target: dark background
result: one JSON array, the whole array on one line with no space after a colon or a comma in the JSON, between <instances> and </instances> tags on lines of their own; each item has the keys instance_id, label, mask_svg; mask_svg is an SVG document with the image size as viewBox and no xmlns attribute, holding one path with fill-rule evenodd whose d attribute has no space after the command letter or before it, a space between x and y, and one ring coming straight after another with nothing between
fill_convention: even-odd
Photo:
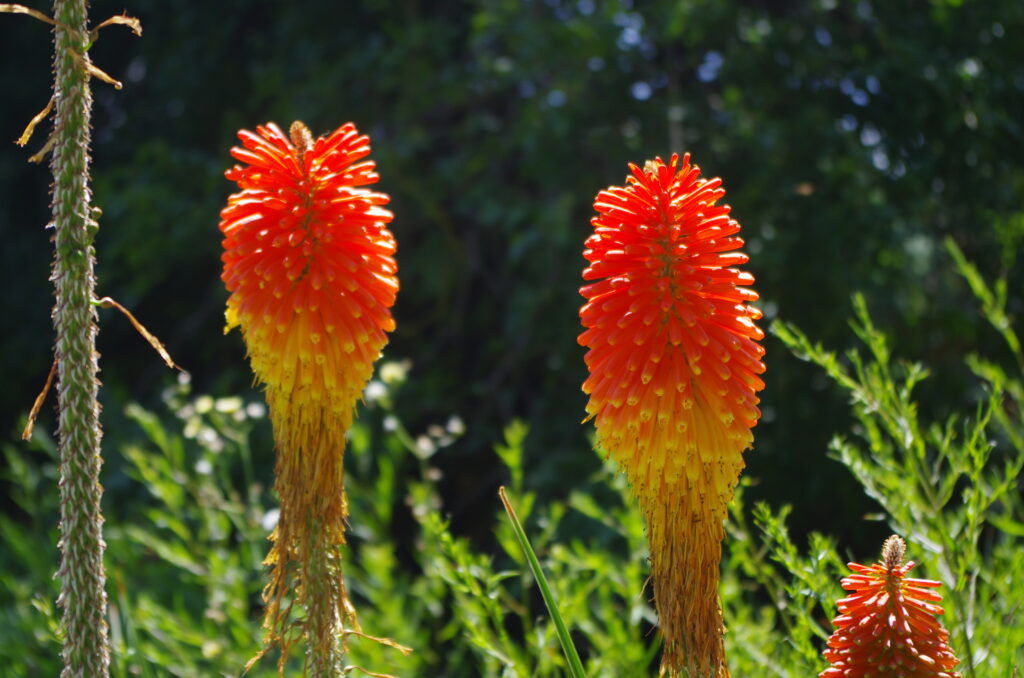
<instances>
[{"instance_id":1,"label":"dark background","mask_svg":"<svg viewBox=\"0 0 1024 678\"><path fill-rule=\"evenodd\" d=\"M445 505L457 531L482 536L502 476L491 448L512 417L529 422L527 483L553 502L600 462L588 451L591 426L578 424L584 413L582 349L577 346L581 252L596 191L623 182L628 163L687 149L707 174L723 176L734 215L741 223L766 318L788 319L830 347L850 346L850 295L863 290L878 323L898 342L898 354L930 364L936 373L921 391L922 406L937 417L979 396L961 360L969 350L1001 355L942 244L950 235L989 277L1010 273L1011 312L1021 312L1019 251L1024 235L1024 4L1017 0L738 2L733 0L393 2L132 1L126 9L144 23L142 39L117 26L105 29L90 55L98 66L125 83L123 91L95 81L93 194L103 213L97 239L99 295L113 295L163 340L200 392L227 395L253 388L240 335L222 335L225 292L220 281L218 213L232 187L223 177L236 130L272 120L285 127L296 118L322 134L349 120L371 136L383 190L391 195L402 288L394 312L398 326L384 357L413 363L397 407L413 432L459 413L468 433L434 460L445 474ZM860 519L874 508L842 467L826 457L828 438L849 427L848 406L822 375L769 338L763 412L747 473L759 480L752 497L794 504L793 531L821 530L839 536L841 547L871 553L885 532ZM0 279L2 328L0 427L13 441L51 362L48 206L48 168L26 164L50 130L42 125L26 149L0 145ZM158 408L161 388L174 378L122 317L100 311L107 502L128 502L141 491L122 474L117 445L139 433L122 415L129 400ZM13 140L49 97L51 45L48 27L25 16L0 15L0 138ZM96 1L90 12L96 22L125 9L122 2ZM273 449L265 430L261 470L270 478ZM53 407L46 405L39 427L53 429Z\"/></svg>"}]
</instances>

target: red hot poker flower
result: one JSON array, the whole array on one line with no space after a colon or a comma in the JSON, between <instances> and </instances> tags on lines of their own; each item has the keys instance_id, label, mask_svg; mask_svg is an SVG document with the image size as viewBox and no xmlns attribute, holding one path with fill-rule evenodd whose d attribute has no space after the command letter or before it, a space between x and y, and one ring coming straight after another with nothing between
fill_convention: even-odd
<instances>
[{"instance_id":1,"label":"red hot poker flower","mask_svg":"<svg viewBox=\"0 0 1024 678\"><path fill-rule=\"evenodd\" d=\"M941 582L905 577L916 564L912 561L903 564L906 544L899 536L890 536L884 544L882 561L870 566L848 563L854 574L841 580L842 587L853 594L836 602L840 613L833 621L836 630L829 639L824 655L831 665L820 674L820 678L960 678L961 674L953 670L959 662L948 644L949 635L936 617L945 611L937 604L942 598L934 589L941 586Z\"/></svg>"},{"instance_id":2,"label":"red hot poker flower","mask_svg":"<svg viewBox=\"0 0 1024 678\"><path fill-rule=\"evenodd\" d=\"M267 645L283 644L281 670L296 627L309 645L307 666L313 675L338 675L346 630L358 627L340 570L347 506L343 484L343 453L355 406L394 324L390 312L398 287L394 237L386 227L393 215L384 208L389 196L364 188L378 180L373 161L363 160L370 152L369 140L348 123L316 141L302 123L293 124L288 137L274 123L238 133L243 145L230 151L242 163L225 172L240 188L222 212L224 281L228 290L227 329L240 326L256 378L265 385L278 453L275 486L282 506L267 564L274 566L265 592ZM305 617L293 623L287 598L292 597L305 609Z\"/></svg>"},{"instance_id":3,"label":"red hot poker flower","mask_svg":"<svg viewBox=\"0 0 1024 678\"><path fill-rule=\"evenodd\" d=\"M673 155L668 165L659 158L641 168L631 164L627 185L600 191L595 201L594 234L586 241L584 279L593 282L580 289L587 301L579 313L585 330L579 338L590 374L582 389L591 396L586 411L596 420L599 443L627 474L645 515L650 543L656 605L665 642L662 670L671 675L728 677L724 654L722 622L717 593L723 519L743 465L742 451L753 443L751 429L760 417L757 392L763 388L763 333L755 324L761 312L746 303L757 299L752 276L735 268L749 259L740 252L739 224L729 217L729 206L715 204L725 195L719 179L703 179L688 157Z\"/></svg>"}]
</instances>

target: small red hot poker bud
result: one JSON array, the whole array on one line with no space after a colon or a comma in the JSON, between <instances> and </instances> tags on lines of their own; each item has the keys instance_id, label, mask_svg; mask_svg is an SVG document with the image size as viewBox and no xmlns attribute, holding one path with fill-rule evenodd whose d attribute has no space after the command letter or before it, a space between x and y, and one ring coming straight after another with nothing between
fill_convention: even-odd
<instances>
[{"instance_id":1,"label":"small red hot poker bud","mask_svg":"<svg viewBox=\"0 0 1024 678\"><path fill-rule=\"evenodd\" d=\"M912 561L902 564L907 544L895 534L884 542L881 562L868 566L852 563L847 564L854 573L843 579L840 585L852 595L836 602L840 613L832 622L836 629L829 639L824 656L831 664L818 678L960 678L961 674L953 670L959 662L948 644L949 635L936 616L945 612L938 604L942 598L935 590L941 582L905 577L916 564Z\"/></svg>"}]
</instances>

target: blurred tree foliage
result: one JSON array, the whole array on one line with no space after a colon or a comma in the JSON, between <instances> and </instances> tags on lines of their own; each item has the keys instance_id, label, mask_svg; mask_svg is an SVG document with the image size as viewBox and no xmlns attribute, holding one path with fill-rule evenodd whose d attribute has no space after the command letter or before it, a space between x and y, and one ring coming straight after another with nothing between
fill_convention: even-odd
<instances>
[{"instance_id":1,"label":"blurred tree foliage","mask_svg":"<svg viewBox=\"0 0 1024 678\"><path fill-rule=\"evenodd\" d=\"M118 298L158 335L203 391L227 396L251 387L241 339L223 334L217 213L231 187L222 177L237 128L300 119L322 133L350 119L371 136L384 190L392 195L402 286L388 358L412 360L411 377L396 407L416 430L455 411L465 419L468 433L440 459L444 503L458 532L485 529L504 470L490 451L499 430L515 416L530 423L529 483L551 497L569 493L567 480L596 471L582 419L583 352L577 345L581 252L596 191L624 180L627 162L689 150L707 174L723 176L734 215L742 224L767 319L784 317L827 344L845 338L850 294L863 290L880 326L899 336L905 354L932 364L944 399L923 403L940 415L972 398L961 357L984 341L976 311L940 242L951 235L987 273L1006 273L1019 263L1024 230L1024 4L1017 0L791 0L675 0L662 2L533 0L274 3L256 0L185 3L133 0L126 9L145 25L142 39L107 28L91 53L96 64L126 83L122 92L96 83L94 187L103 213L98 239L100 292ZM865 534L854 527L868 505L844 469L824 456L827 438L847 426L849 411L820 375L769 338L767 390L749 473L762 481L749 495L794 503L793 530L821 529L868 550L886 533ZM2 424L11 433L44 379L50 360L46 169L25 164L26 153L8 145L0 157L3 309ZM22 16L0 20L0 131L12 140L49 97L49 46L47 28ZM134 398L152 404L169 375L125 321L106 311L100 336L108 439L121 440L124 404ZM111 456L104 476L108 488L132 492L121 459ZM123 10L124 3L96 0L91 9L96 21ZM259 474L269 479L272 449L256 451ZM1020 289L1020 265L1010 277L1010 293ZM1020 294L1011 294L1010 313L1021 313ZM29 149L42 145L43 127Z\"/></svg>"}]
</instances>

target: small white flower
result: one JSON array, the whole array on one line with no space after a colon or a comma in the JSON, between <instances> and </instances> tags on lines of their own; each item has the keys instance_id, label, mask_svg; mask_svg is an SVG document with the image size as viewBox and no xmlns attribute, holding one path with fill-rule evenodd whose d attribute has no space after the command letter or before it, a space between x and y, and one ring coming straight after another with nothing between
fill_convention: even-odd
<instances>
[{"instance_id":1,"label":"small white flower","mask_svg":"<svg viewBox=\"0 0 1024 678\"><path fill-rule=\"evenodd\" d=\"M421 456L425 458L430 456L436 452L437 446L431 438L425 435L419 435L415 441L416 447Z\"/></svg>"},{"instance_id":2,"label":"small white flower","mask_svg":"<svg viewBox=\"0 0 1024 678\"><path fill-rule=\"evenodd\" d=\"M382 364L379 369L379 375L381 380L386 384L399 384L406 380L408 370L411 365L410 361L395 362L397 361L390 361Z\"/></svg>"},{"instance_id":3,"label":"small white flower","mask_svg":"<svg viewBox=\"0 0 1024 678\"><path fill-rule=\"evenodd\" d=\"M447 420L446 427L447 431L454 436L459 436L465 433L466 430L464 421L457 415L453 415Z\"/></svg>"},{"instance_id":4,"label":"small white flower","mask_svg":"<svg viewBox=\"0 0 1024 678\"><path fill-rule=\"evenodd\" d=\"M214 406L214 399L208 395L201 395L194 402L195 409L198 413L203 414L210 412Z\"/></svg>"},{"instance_id":5,"label":"small white flower","mask_svg":"<svg viewBox=\"0 0 1024 678\"><path fill-rule=\"evenodd\" d=\"M280 509L274 508L267 511L261 519L261 526L267 531L272 531L277 526L280 515Z\"/></svg>"},{"instance_id":6,"label":"small white flower","mask_svg":"<svg viewBox=\"0 0 1024 678\"><path fill-rule=\"evenodd\" d=\"M200 443L209 449L214 452L220 452L224 446L223 440L218 435L214 429L209 427L202 427L199 431L197 437Z\"/></svg>"},{"instance_id":7,"label":"small white flower","mask_svg":"<svg viewBox=\"0 0 1024 678\"><path fill-rule=\"evenodd\" d=\"M387 396L387 388L384 383L378 380L372 380L367 386L364 391L364 397L367 403L371 403Z\"/></svg>"},{"instance_id":8,"label":"small white flower","mask_svg":"<svg viewBox=\"0 0 1024 678\"><path fill-rule=\"evenodd\" d=\"M235 396L216 399L214 406L217 411L223 413L231 413L241 409L243 404L242 398Z\"/></svg>"}]
</instances>

